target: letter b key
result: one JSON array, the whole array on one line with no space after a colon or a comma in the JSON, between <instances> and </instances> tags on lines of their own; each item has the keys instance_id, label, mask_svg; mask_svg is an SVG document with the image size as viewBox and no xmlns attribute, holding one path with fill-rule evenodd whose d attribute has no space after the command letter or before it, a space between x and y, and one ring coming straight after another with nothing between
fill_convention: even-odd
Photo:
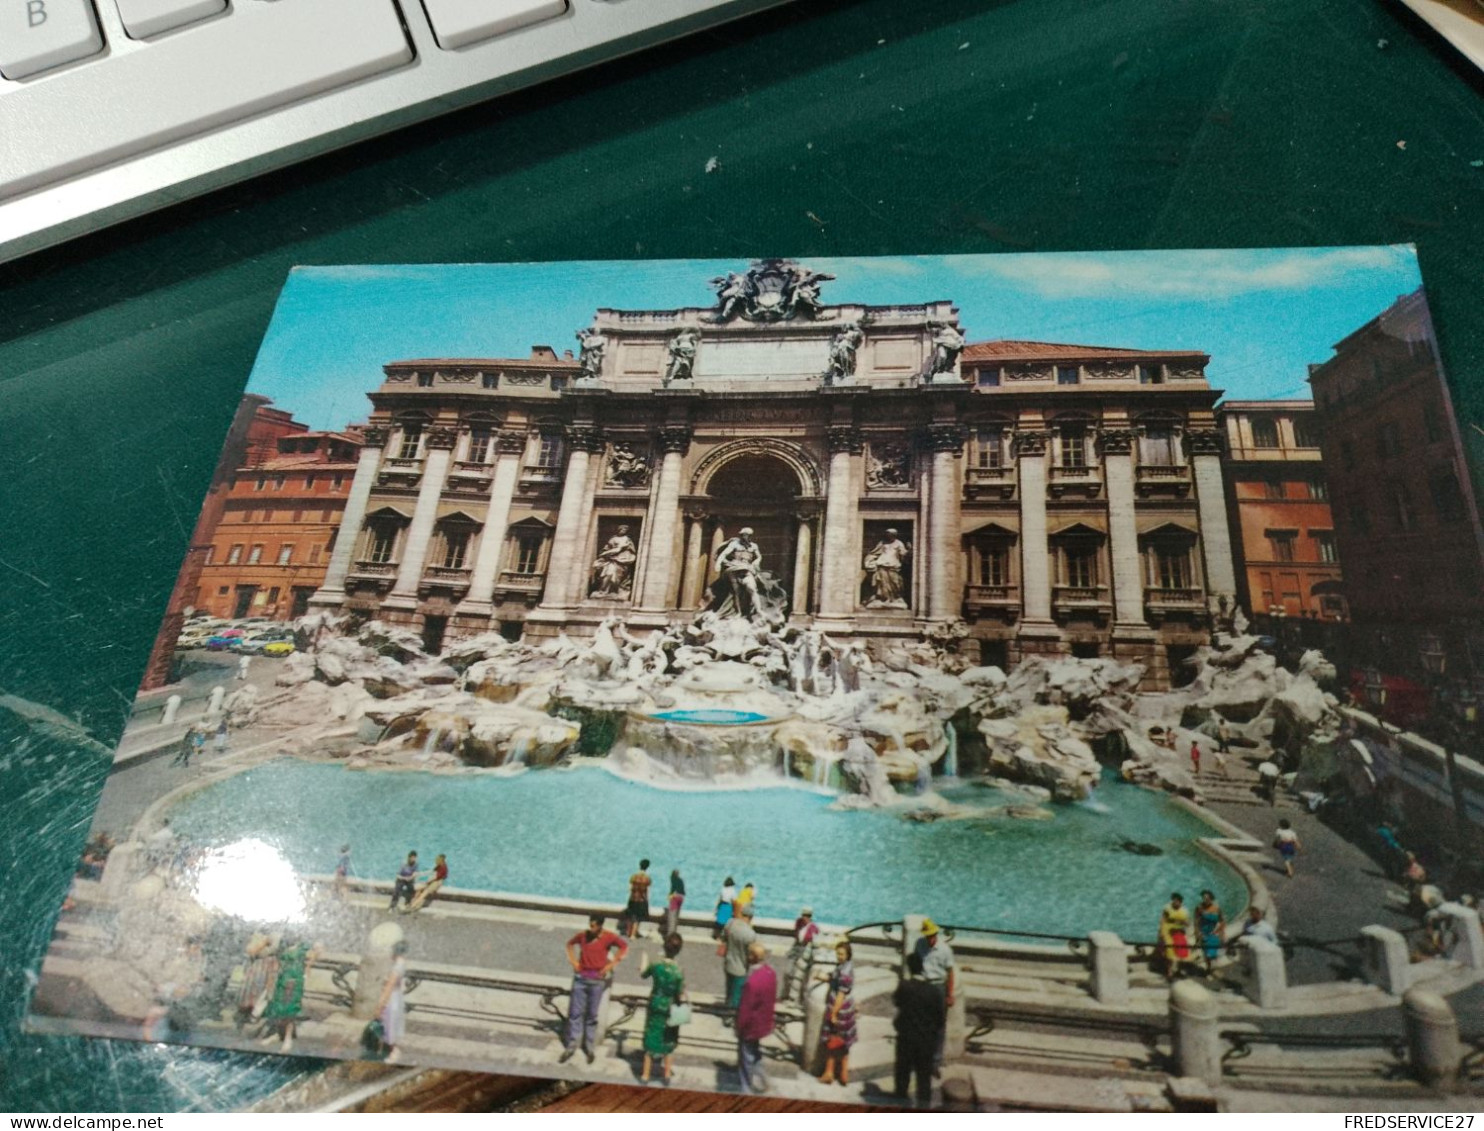
<instances>
[{"instance_id":1,"label":"letter b key","mask_svg":"<svg viewBox=\"0 0 1484 1131\"><path fill-rule=\"evenodd\" d=\"M88 0L0 0L0 74L9 79L21 79L97 53L103 48L103 42Z\"/></svg>"}]
</instances>

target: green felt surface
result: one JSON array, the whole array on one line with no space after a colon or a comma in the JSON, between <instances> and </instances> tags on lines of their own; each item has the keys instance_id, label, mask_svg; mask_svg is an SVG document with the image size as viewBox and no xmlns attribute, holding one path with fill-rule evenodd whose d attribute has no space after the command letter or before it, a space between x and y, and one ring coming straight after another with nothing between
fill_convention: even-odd
<instances>
[{"instance_id":1,"label":"green felt surface","mask_svg":"<svg viewBox=\"0 0 1484 1131\"><path fill-rule=\"evenodd\" d=\"M1484 421L1484 310L1478 298L1484 243L1484 83L1396 2L1377 0L802 0L797 5L337 154L0 270L0 694L55 709L107 746L120 734L199 501L282 280L291 265L357 262L904 253L1416 242L1464 426ZM304 1069L294 1062L21 1034L23 1004L105 775L106 759L58 725L0 708L0 940L0 1108L63 1111L232 1107Z\"/></svg>"}]
</instances>

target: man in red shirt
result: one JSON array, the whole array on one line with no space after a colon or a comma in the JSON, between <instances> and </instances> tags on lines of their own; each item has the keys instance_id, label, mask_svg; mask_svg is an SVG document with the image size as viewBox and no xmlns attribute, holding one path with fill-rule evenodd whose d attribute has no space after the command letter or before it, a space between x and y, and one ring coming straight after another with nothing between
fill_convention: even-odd
<instances>
[{"instance_id":1,"label":"man in red shirt","mask_svg":"<svg viewBox=\"0 0 1484 1131\"><path fill-rule=\"evenodd\" d=\"M743 1092L765 1093L768 1089L768 1082L762 1070L760 1041L773 1033L777 982L776 974L766 962L766 950L761 942L752 942L747 951L749 970L743 985L736 1018L739 1075Z\"/></svg>"},{"instance_id":2,"label":"man in red shirt","mask_svg":"<svg viewBox=\"0 0 1484 1131\"><path fill-rule=\"evenodd\" d=\"M563 1052L559 1059L563 1064L575 1054L580 1039L588 1064L594 1063L601 1003L613 970L626 954L628 943L617 934L604 929L604 918L596 915L590 917L587 930L574 934L566 944L567 957L574 970Z\"/></svg>"}]
</instances>

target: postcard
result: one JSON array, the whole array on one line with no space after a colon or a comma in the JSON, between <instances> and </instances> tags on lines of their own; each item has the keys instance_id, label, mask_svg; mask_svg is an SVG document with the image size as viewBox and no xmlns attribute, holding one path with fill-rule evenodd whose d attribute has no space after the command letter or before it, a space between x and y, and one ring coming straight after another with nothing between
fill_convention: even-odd
<instances>
[{"instance_id":1,"label":"postcard","mask_svg":"<svg viewBox=\"0 0 1484 1131\"><path fill-rule=\"evenodd\" d=\"M32 1029L703 1090L905 1106L1215 1110L1268 1101L1323 1110L1377 1096L1423 1107L1479 1070L1469 998L1484 977L1477 891L1484 804L1477 703L1484 692L1484 540L1470 467L1411 247L1235 251L304 268L289 277L232 428L30 1007Z\"/></svg>"}]
</instances>

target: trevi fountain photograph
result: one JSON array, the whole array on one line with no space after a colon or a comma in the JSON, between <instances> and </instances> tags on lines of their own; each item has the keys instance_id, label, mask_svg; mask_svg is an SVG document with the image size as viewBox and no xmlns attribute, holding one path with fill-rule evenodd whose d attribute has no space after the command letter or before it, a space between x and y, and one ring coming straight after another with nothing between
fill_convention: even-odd
<instances>
[{"instance_id":1,"label":"trevi fountain photograph","mask_svg":"<svg viewBox=\"0 0 1484 1131\"><path fill-rule=\"evenodd\" d=\"M1442 1110L1484 1073L1484 945L1476 905L1484 795L1476 705L1484 692L1484 569L1473 483L1410 247L1259 251L299 269L290 276L237 415L31 1002L31 1029L349 1060L883 1106L1085 1111ZM1405 605L1393 598L1434 553L1455 593ZM1369 463L1379 420L1382 452L1418 439L1415 473ZM1390 516L1434 545L1388 541Z\"/></svg>"}]
</instances>

